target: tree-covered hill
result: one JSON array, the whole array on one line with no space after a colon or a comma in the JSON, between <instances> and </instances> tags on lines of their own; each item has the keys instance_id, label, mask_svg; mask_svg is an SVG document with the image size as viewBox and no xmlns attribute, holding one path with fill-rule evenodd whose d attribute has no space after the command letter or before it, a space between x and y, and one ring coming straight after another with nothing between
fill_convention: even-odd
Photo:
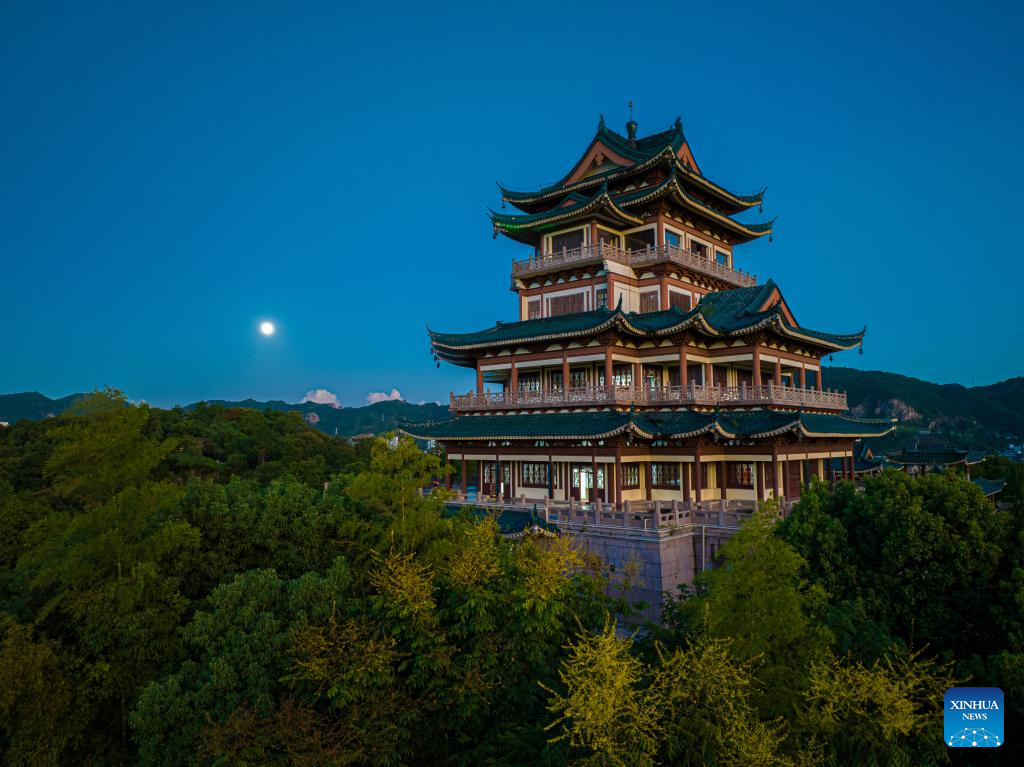
<instances>
[{"instance_id":1,"label":"tree-covered hill","mask_svg":"<svg viewBox=\"0 0 1024 767\"><path fill-rule=\"evenodd\" d=\"M207 404L233 408L244 408L262 411L267 409L282 412L315 413L319 419L314 425L323 432L333 435L349 437L364 434L378 434L394 430L406 424L442 420L450 417L447 406L434 403L415 404L399 400L385 401L361 407L348 407L336 408L330 405L313 403L287 403L280 400L262 401L247 399L238 401L208 400ZM62 414L85 395L75 394L58 399L51 399L37 392L0 395L0 420L13 424L21 420L38 420ZM194 410L199 403L193 403L182 408L187 411Z\"/></svg>"}]
</instances>

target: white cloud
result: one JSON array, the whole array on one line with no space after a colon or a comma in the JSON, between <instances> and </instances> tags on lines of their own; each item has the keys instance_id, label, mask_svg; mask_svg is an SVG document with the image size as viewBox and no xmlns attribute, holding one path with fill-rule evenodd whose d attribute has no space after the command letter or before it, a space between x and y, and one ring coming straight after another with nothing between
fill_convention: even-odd
<instances>
[{"instance_id":1,"label":"white cloud","mask_svg":"<svg viewBox=\"0 0 1024 767\"><path fill-rule=\"evenodd\" d=\"M326 404L336 408L341 408L337 395L324 388L308 391L300 402L304 403L309 402L320 404Z\"/></svg>"},{"instance_id":2,"label":"white cloud","mask_svg":"<svg viewBox=\"0 0 1024 767\"><path fill-rule=\"evenodd\" d=\"M368 404L373 404L379 402L393 400L402 400L402 395L395 387L389 393L381 392L372 392L367 395L366 400Z\"/></svg>"}]
</instances>

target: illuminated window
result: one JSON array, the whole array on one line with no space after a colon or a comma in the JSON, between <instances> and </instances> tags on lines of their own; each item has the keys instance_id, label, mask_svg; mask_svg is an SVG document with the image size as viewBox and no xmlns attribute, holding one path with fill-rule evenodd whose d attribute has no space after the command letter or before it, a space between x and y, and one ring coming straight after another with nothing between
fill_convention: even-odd
<instances>
[{"instance_id":1,"label":"illuminated window","mask_svg":"<svg viewBox=\"0 0 1024 767\"><path fill-rule=\"evenodd\" d=\"M622 489L635 489L640 487L640 477L639 464L635 463L622 464Z\"/></svg>"},{"instance_id":2,"label":"illuminated window","mask_svg":"<svg viewBox=\"0 0 1024 767\"><path fill-rule=\"evenodd\" d=\"M651 468L652 488L677 489L680 487L680 475L678 463L652 463Z\"/></svg>"}]
</instances>

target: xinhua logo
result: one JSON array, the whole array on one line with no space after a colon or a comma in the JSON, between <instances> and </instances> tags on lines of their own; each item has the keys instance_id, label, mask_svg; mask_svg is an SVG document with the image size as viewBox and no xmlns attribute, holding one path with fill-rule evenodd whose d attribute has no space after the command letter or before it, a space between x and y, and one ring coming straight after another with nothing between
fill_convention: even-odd
<instances>
[{"instance_id":1,"label":"xinhua logo","mask_svg":"<svg viewBox=\"0 0 1024 767\"><path fill-rule=\"evenodd\" d=\"M944 701L944 729L946 745L953 747L998 747L1004 743L1004 693L997 687L953 687L946 691Z\"/></svg>"}]
</instances>

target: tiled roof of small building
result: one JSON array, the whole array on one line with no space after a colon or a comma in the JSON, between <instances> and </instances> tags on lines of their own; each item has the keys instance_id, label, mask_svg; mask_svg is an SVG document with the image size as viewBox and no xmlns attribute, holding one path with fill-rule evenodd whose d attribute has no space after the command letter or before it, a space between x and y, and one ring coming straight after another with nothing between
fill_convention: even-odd
<instances>
[{"instance_id":1,"label":"tiled roof of small building","mask_svg":"<svg viewBox=\"0 0 1024 767\"><path fill-rule=\"evenodd\" d=\"M1005 478L989 479L979 477L972 479L973 483L979 487L986 496L991 496L1000 492L1004 489L1006 480Z\"/></svg>"},{"instance_id":2,"label":"tiled roof of small building","mask_svg":"<svg viewBox=\"0 0 1024 767\"><path fill-rule=\"evenodd\" d=\"M985 457L983 453L973 452L963 449L950 448L937 450L905 449L887 454L887 458L891 463L899 465L922 466L946 466L960 464L973 464L980 463Z\"/></svg>"}]
</instances>

